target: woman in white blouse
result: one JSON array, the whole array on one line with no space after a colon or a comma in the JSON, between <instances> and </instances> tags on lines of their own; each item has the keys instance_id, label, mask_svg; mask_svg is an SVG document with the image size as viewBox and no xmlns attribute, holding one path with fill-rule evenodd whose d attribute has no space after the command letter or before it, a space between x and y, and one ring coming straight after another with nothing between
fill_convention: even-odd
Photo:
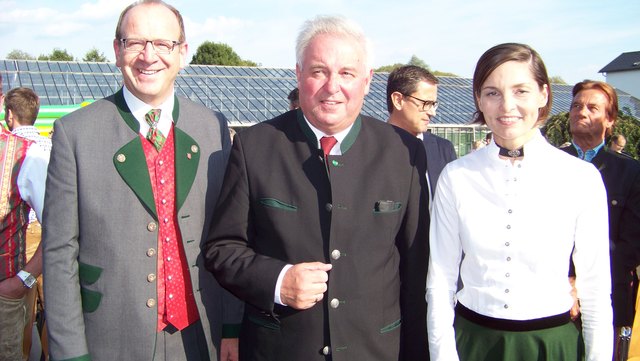
<instances>
[{"instance_id":1,"label":"woman in white blouse","mask_svg":"<svg viewBox=\"0 0 640 361\"><path fill-rule=\"evenodd\" d=\"M494 361L505 360L576 360L580 359L610 361L612 357L612 323L606 194L599 172L590 164L554 148L541 135L539 127L545 122L551 108L551 87L544 63L536 51L526 45L509 43L495 46L483 54L476 66L473 83L477 123L486 124L493 133L493 140L489 145L451 163L443 171L438 181L430 230L430 260L427 287L429 346L432 360ZM576 269L576 287L582 314L582 333L571 321L569 312L574 302L567 273L572 258Z\"/></svg>"}]
</instances>

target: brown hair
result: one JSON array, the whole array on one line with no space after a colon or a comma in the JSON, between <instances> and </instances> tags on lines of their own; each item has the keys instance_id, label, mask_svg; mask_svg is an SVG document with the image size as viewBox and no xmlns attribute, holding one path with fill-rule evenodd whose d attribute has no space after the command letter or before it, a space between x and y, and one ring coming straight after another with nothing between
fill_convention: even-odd
<instances>
[{"instance_id":1,"label":"brown hair","mask_svg":"<svg viewBox=\"0 0 640 361\"><path fill-rule=\"evenodd\" d=\"M33 125L36 121L40 106L39 98L35 92L32 89L24 87L18 87L20 88L15 88L8 91L5 98L5 104L6 114L10 110L17 119L20 124L27 125Z\"/></svg>"},{"instance_id":2,"label":"brown hair","mask_svg":"<svg viewBox=\"0 0 640 361\"><path fill-rule=\"evenodd\" d=\"M179 37L178 42L183 43L186 39L184 23L181 13L174 7L161 0L140 0L133 3L125 8L120 15L117 25L115 33L115 38L119 40L123 37L121 30L122 23L125 16L128 11L135 7L139 5L152 4L156 4L164 6L170 10L174 13L178 21L180 29L180 33ZM171 39L165 39L168 40L173 40Z\"/></svg>"},{"instance_id":3,"label":"brown hair","mask_svg":"<svg viewBox=\"0 0 640 361\"><path fill-rule=\"evenodd\" d=\"M612 120L614 125L616 123L618 115L618 99L617 94L615 90L612 86L607 83L599 81L589 80L585 80L578 83L573 87L572 92L572 96L574 97L580 92L584 90L598 90L604 93L607 97L609 101L606 108L607 115L608 115L610 120ZM607 135L611 135L611 128L607 128Z\"/></svg>"},{"instance_id":4,"label":"brown hair","mask_svg":"<svg viewBox=\"0 0 640 361\"><path fill-rule=\"evenodd\" d=\"M528 45L516 43L503 43L495 46L486 51L480 58L477 63L474 73L473 80L474 101L476 108L474 115L473 123L486 124L483 113L479 110L478 98L479 98L482 86L486 80L496 68L509 61L525 62L529 64L533 77L541 89L546 85L548 90L548 100L546 105L538 110L539 112L537 124L539 125L545 122L551 110L552 102L551 84L543 61L538 53Z\"/></svg>"},{"instance_id":5,"label":"brown hair","mask_svg":"<svg viewBox=\"0 0 640 361\"><path fill-rule=\"evenodd\" d=\"M407 65L394 69L388 76L386 92L387 109L390 114L393 110L393 101L391 96L394 92L398 92L404 95L410 95L416 91L419 82L423 81L432 85L438 85L439 81L431 72L424 68L412 65Z\"/></svg>"}]
</instances>

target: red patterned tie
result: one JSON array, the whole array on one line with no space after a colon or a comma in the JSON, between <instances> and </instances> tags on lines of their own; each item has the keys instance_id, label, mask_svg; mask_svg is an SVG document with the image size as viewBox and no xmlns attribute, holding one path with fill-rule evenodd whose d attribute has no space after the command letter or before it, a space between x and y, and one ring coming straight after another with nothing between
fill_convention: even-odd
<instances>
[{"instance_id":1,"label":"red patterned tie","mask_svg":"<svg viewBox=\"0 0 640 361\"><path fill-rule=\"evenodd\" d=\"M329 171L329 165L327 157L330 153L332 148L334 147L337 142L337 140L332 136L323 136L320 140L320 144L323 151L323 153L325 164L327 168L327 171Z\"/></svg>"},{"instance_id":2,"label":"red patterned tie","mask_svg":"<svg viewBox=\"0 0 640 361\"><path fill-rule=\"evenodd\" d=\"M149 124L150 128L148 132L146 137L155 147L158 152L159 152L164 144L166 139L164 135L157 129L157 125L160 118L161 109L151 109L145 116L145 121Z\"/></svg>"}]
</instances>

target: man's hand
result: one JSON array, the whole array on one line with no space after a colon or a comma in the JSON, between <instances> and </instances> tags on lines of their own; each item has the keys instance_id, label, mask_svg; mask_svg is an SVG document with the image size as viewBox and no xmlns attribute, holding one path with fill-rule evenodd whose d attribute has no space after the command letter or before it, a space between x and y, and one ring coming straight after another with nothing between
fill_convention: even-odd
<instances>
[{"instance_id":1,"label":"man's hand","mask_svg":"<svg viewBox=\"0 0 640 361\"><path fill-rule=\"evenodd\" d=\"M328 272L332 267L332 265L319 262L310 262L297 264L288 269L283 278L280 291L280 295L282 302L290 307L301 310L310 308L322 300L327 289Z\"/></svg>"},{"instance_id":2,"label":"man's hand","mask_svg":"<svg viewBox=\"0 0 640 361\"><path fill-rule=\"evenodd\" d=\"M220 361L239 361L239 338L221 338L220 355Z\"/></svg>"},{"instance_id":3,"label":"man's hand","mask_svg":"<svg viewBox=\"0 0 640 361\"><path fill-rule=\"evenodd\" d=\"M569 283L571 284L572 288L571 294L574 300L574 303L570 311L571 320L575 320L579 317L580 313L580 307L579 300L577 296L577 291L575 287L575 277L569 277Z\"/></svg>"},{"instance_id":4,"label":"man's hand","mask_svg":"<svg viewBox=\"0 0 640 361\"><path fill-rule=\"evenodd\" d=\"M21 299L26 294L29 289L25 287L22 281L17 275L13 277L0 281L0 296L11 299Z\"/></svg>"}]
</instances>

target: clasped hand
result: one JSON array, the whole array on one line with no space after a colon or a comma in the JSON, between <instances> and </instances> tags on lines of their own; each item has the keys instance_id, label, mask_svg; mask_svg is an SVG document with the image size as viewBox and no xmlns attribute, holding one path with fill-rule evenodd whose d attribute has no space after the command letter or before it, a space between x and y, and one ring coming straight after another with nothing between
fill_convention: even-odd
<instances>
[{"instance_id":1,"label":"clasped hand","mask_svg":"<svg viewBox=\"0 0 640 361\"><path fill-rule=\"evenodd\" d=\"M306 263L301 263L294 265L288 269L283 278L280 293L282 302L288 306L300 310L309 309L324 298L324 294L327 290L328 272L332 268L332 264L327 264L320 262L310 262Z\"/></svg>"}]
</instances>

